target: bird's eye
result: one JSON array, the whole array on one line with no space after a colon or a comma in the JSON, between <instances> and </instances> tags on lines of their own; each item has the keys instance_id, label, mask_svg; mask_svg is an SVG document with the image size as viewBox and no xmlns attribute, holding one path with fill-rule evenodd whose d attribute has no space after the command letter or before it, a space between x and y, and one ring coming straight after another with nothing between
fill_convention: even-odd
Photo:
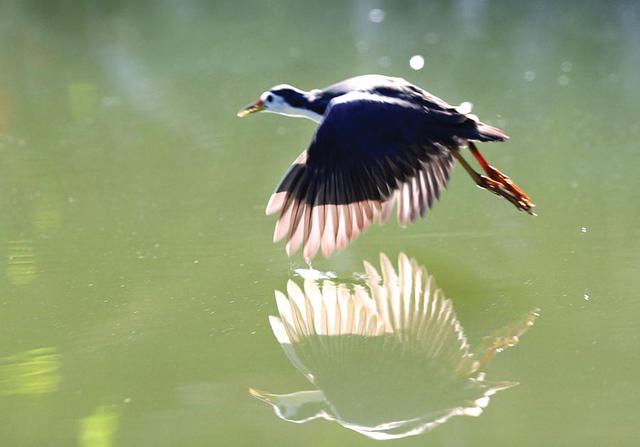
<instances>
[{"instance_id":1,"label":"bird's eye","mask_svg":"<svg viewBox=\"0 0 640 447\"><path fill-rule=\"evenodd\" d=\"M268 95L266 99L268 101L266 102L271 102L273 101L273 97L272 95Z\"/></svg>"}]
</instances>

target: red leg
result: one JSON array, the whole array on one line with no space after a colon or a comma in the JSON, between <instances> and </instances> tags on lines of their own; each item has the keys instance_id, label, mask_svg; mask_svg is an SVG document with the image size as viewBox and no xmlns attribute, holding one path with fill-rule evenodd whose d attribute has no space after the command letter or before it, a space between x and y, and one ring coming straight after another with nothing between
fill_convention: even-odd
<instances>
[{"instance_id":1,"label":"red leg","mask_svg":"<svg viewBox=\"0 0 640 447\"><path fill-rule=\"evenodd\" d=\"M479 151L476 146L473 142L469 141L468 145L471 152L483 170L488 174L490 174L491 167L480 152Z\"/></svg>"}]
</instances>

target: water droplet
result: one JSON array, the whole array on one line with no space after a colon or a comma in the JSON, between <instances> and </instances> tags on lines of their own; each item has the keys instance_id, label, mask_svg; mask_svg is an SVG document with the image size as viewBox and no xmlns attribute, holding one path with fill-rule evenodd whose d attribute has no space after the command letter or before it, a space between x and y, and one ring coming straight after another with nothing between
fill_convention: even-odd
<instances>
[{"instance_id":1,"label":"water droplet","mask_svg":"<svg viewBox=\"0 0 640 447\"><path fill-rule=\"evenodd\" d=\"M312 268L306 269L299 268L294 270L294 273L298 276L304 279L312 280L333 279L337 276L335 272L323 272Z\"/></svg>"},{"instance_id":2,"label":"water droplet","mask_svg":"<svg viewBox=\"0 0 640 447\"><path fill-rule=\"evenodd\" d=\"M583 295L583 299L586 301L589 301L590 299L590 294L587 292L586 291Z\"/></svg>"},{"instance_id":3,"label":"water droplet","mask_svg":"<svg viewBox=\"0 0 640 447\"><path fill-rule=\"evenodd\" d=\"M565 75L560 75L557 80L558 84L562 86L566 86L570 83L570 79L569 77Z\"/></svg>"},{"instance_id":4,"label":"water droplet","mask_svg":"<svg viewBox=\"0 0 640 447\"><path fill-rule=\"evenodd\" d=\"M381 9L377 8L376 8L369 10L369 20L374 23L381 23L385 18L385 11Z\"/></svg>"},{"instance_id":5,"label":"water droplet","mask_svg":"<svg viewBox=\"0 0 640 447\"><path fill-rule=\"evenodd\" d=\"M410 58L409 63L410 67L415 70L419 70L423 68L424 66L424 61L425 63L423 56L419 55L415 55Z\"/></svg>"},{"instance_id":6,"label":"water droplet","mask_svg":"<svg viewBox=\"0 0 640 447\"><path fill-rule=\"evenodd\" d=\"M572 71L573 66L571 62L569 61L565 61L561 63L561 70L566 73Z\"/></svg>"},{"instance_id":7,"label":"water droplet","mask_svg":"<svg viewBox=\"0 0 640 447\"><path fill-rule=\"evenodd\" d=\"M473 103L472 103L468 101L465 101L459 104L456 108L457 112L463 114L467 115L471 113L473 108Z\"/></svg>"},{"instance_id":8,"label":"water droplet","mask_svg":"<svg viewBox=\"0 0 640 447\"><path fill-rule=\"evenodd\" d=\"M523 76L524 80L530 82L535 80L536 78L536 72L532 70L528 70L524 72Z\"/></svg>"},{"instance_id":9,"label":"water droplet","mask_svg":"<svg viewBox=\"0 0 640 447\"><path fill-rule=\"evenodd\" d=\"M582 233L586 233L588 232L588 228L584 226L580 227L580 232Z\"/></svg>"}]
</instances>

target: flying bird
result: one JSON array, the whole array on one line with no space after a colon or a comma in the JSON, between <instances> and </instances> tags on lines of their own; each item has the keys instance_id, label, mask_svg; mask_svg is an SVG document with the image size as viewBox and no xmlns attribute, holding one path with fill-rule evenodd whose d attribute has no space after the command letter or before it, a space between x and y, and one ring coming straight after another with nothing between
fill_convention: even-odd
<instances>
[{"instance_id":1,"label":"flying bird","mask_svg":"<svg viewBox=\"0 0 640 447\"><path fill-rule=\"evenodd\" d=\"M454 160L458 160L477 185L509 200L518 209L534 215L532 200L508 177L487 163L474 142L499 142L509 139L502 130L481 122L471 111L470 103L454 106L403 79L378 75L364 75L345 80L323 89L304 91L283 83L266 91L255 101L238 112L239 117L262 111L311 119L319 124L310 146L297 157L269 200L266 210L267 215L279 212L274 234L274 243L287 237L286 252L290 256L302 247L305 260L310 261L320 249L325 257L345 247L373 222L384 223L396 202L398 223L405 225L424 215L447 185ZM477 173L459 153L464 146L470 150L485 174Z\"/></svg>"}]
</instances>

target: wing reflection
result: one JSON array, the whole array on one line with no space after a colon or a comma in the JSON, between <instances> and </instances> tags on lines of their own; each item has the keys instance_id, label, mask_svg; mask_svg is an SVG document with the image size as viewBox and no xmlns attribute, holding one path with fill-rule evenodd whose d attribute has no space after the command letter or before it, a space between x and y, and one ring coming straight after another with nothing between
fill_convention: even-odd
<instances>
[{"instance_id":1,"label":"wing reflection","mask_svg":"<svg viewBox=\"0 0 640 447\"><path fill-rule=\"evenodd\" d=\"M277 415L284 420L300 423L319 418L335 421L345 427L374 439L396 439L427 432L454 416L479 416L494 393L515 386L514 382L488 382L482 370L495 353L516 344L519 336L532 326L538 314L535 310L485 339L478 351L471 351L450 300L445 297L425 268L401 254L398 259L398 272L383 253L380 257L381 274L371 265L365 262L366 286L337 284L327 280L320 285L310 280L305 281L303 290L291 280L287 286L287 295L275 292L280 317L270 317L271 329L292 363L317 389L277 395L250 388L253 396L272 405Z\"/></svg>"}]
</instances>

